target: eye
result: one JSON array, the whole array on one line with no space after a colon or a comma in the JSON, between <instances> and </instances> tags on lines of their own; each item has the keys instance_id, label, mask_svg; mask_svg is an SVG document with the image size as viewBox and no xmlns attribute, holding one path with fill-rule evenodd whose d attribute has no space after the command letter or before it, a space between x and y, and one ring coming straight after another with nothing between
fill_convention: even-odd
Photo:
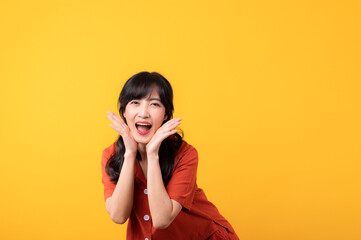
<instances>
[{"instance_id":1,"label":"eye","mask_svg":"<svg viewBox=\"0 0 361 240\"><path fill-rule=\"evenodd\" d=\"M130 104L138 104L138 101L131 101Z\"/></svg>"},{"instance_id":2,"label":"eye","mask_svg":"<svg viewBox=\"0 0 361 240\"><path fill-rule=\"evenodd\" d=\"M156 103L152 103L151 105L158 106L160 107L160 104Z\"/></svg>"}]
</instances>

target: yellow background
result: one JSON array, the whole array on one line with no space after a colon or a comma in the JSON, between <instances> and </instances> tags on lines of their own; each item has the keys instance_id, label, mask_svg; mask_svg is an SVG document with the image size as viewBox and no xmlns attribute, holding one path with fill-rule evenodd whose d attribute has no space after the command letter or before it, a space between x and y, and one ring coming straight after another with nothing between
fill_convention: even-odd
<instances>
[{"instance_id":1,"label":"yellow background","mask_svg":"<svg viewBox=\"0 0 361 240\"><path fill-rule=\"evenodd\" d=\"M0 239L125 239L126 225L118 225L112 222L105 209L101 179L100 162L102 150L116 140L117 134L110 126L106 111L117 111L116 102L122 86L130 76L140 71L158 71L172 83L175 95L175 117L183 117L181 126L185 133L185 140L197 148L199 155L198 184L227 220L232 224L240 239L255 240L361 240L361 152L360 104L361 54L361 1L107 1L8 1L0 2L1 157L0 178L1 189L0 210Z\"/></svg>"}]
</instances>

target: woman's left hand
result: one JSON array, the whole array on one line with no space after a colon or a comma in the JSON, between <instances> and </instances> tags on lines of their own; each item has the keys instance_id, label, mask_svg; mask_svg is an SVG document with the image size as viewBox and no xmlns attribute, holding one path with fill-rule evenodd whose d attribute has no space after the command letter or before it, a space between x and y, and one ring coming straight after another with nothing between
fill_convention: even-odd
<instances>
[{"instance_id":1,"label":"woman's left hand","mask_svg":"<svg viewBox=\"0 0 361 240\"><path fill-rule=\"evenodd\" d=\"M175 134L178 131L175 128L180 124L181 118L175 118L168 121L161 126L155 133L150 141L146 146L146 151L148 156L152 155L153 157L154 155L158 156L159 149L162 142L165 139L171 135Z\"/></svg>"}]
</instances>

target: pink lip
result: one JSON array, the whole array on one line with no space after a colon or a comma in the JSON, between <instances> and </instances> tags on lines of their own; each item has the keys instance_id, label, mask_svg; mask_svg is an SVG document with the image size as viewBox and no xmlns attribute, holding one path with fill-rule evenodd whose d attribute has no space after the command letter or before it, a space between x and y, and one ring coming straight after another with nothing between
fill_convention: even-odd
<instances>
[{"instance_id":1,"label":"pink lip","mask_svg":"<svg viewBox=\"0 0 361 240\"><path fill-rule=\"evenodd\" d=\"M137 129L137 132L142 135L145 135L149 133L150 132L150 128L148 131L144 132L142 132Z\"/></svg>"},{"instance_id":2,"label":"pink lip","mask_svg":"<svg viewBox=\"0 0 361 240\"><path fill-rule=\"evenodd\" d=\"M151 125L149 122L145 121L139 121L135 123L141 123Z\"/></svg>"}]
</instances>

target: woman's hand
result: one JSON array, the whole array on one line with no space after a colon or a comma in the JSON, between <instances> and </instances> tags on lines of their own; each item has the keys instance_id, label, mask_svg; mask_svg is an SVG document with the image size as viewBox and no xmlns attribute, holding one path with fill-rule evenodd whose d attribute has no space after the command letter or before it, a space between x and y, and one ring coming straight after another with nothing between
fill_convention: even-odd
<instances>
[{"instance_id":1,"label":"woman's hand","mask_svg":"<svg viewBox=\"0 0 361 240\"><path fill-rule=\"evenodd\" d=\"M175 128L180 124L181 118L175 118L168 121L161 126L155 133L150 141L146 146L147 157L148 156L152 155L153 156L158 156L159 149L162 142L165 139L171 135L175 134L178 131Z\"/></svg>"},{"instance_id":2,"label":"woman's hand","mask_svg":"<svg viewBox=\"0 0 361 240\"><path fill-rule=\"evenodd\" d=\"M126 151L124 152L127 154L131 154L136 155L137 151L137 144L133 138L130 132L129 128L125 123L118 115L113 112L109 111L107 111L108 115L108 117L112 122L115 125L109 125L122 136Z\"/></svg>"}]
</instances>

